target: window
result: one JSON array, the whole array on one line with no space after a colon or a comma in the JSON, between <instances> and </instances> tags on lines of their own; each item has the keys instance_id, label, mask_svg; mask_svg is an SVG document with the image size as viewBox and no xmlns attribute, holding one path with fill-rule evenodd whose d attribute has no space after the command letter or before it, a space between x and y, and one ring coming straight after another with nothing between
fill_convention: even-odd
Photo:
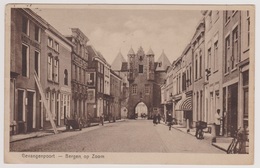
<instances>
[{"instance_id":1,"label":"window","mask_svg":"<svg viewBox=\"0 0 260 168\"><path fill-rule=\"evenodd\" d=\"M139 65L139 73L143 73L143 65Z\"/></svg>"},{"instance_id":2,"label":"window","mask_svg":"<svg viewBox=\"0 0 260 168\"><path fill-rule=\"evenodd\" d=\"M186 89L186 74L184 72L182 75L182 91L185 91Z\"/></svg>"},{"instance_id":3,"label":"window","mask_svg":"<svg viewBox=\"0 0 260 168\"><path fill-rule=\"evenodd\" d=\"M132 86L132 94L137 94L137 85L135 84L133 85Z\"/></svg>"},{"instance_id":4,"label":"window","mask_svg":"<svg viewBox=\"0 0 260 168\"><path fill-rule=\"evenodd\" d=\"M23 44L22 45L22 76L28 77L29 75L29 47Z\"/></svg>"},{"instance_id":5,"label":"window","mask_svg":"<svg viewBox=\"0 0 260 168\"><path fill-rule=\"evenodd\" d=\"M102 91L100 89L100 77L97 77L97 88L98 92Z\"/></svg>"},{"instance_id":6,"label":"window","mask_svg":"<svg viewBox=\"0 0 260 168\"><path fill-rule=\"evenodd\" d=\"M55 59L54 62L54 81L56 82L60 81L57 79L59 79L59 75L58 71L59 67L59 63L58 59Z\"/></svg>"},{"instance_id":7,"label":"window","mask_svg":"<svg viewBox=\"0 0 260 168\"><path fill-rule=\"evenodd\" d=\"M200 62L199 69L200 77L202 77L202 52L200 50L200 60L199 58Z\"/></svg>"},{"instance_id":8,"label":"window","mask_svg":"<svg viewBox=\"0 0 260 168\"><path fill-rule=\"evenodd\" d=\"M48 38L48 46L52 48L53 48L53 39L49 37Z\"/></svg>"},{"instance_id":9,"label":"window","mask_svg":"<svg viewBox=\"0 0 260 168\"><path fill-rule=\"evenodd\" d=\"M243 75L243 100L244 98L243 103L243 112L244 110L243 118L244 122L243 123L244 128L248 127L248 120L249 112L248 114L249 108L248 110L249 106L249 94L248 90L249 78L249 71L244 71L242 75Z\"/></svg>"},{"instance_id":10,"label":"window","mask_svg":"<svg viewBox=\"0 0 260 168\"><path fill-rule=\"evenodd\" d=\"M208 51L208 69L211 68L211 48L209 48Z\"/></svg>"},{"instance_id":11,"label":"window","mask_svg":"<svg viewBox=\"0 0 260 168\"><path fill-rule=\"evenodd\" d=\"M37 51L35 51L35 56L34 61L35 71L39 78L40 76L40 53Z\"/></svg>"},{"instance_id":12,"label":"window","mask_svg":"<svg viewBox=\"0 0 260 168\"><path fill-rule=\"evenodd\" d=\"M191 85L192 82L192 69L190 65L190 81L189 79Z\"/></svg>"},{"instance_id":13,"label":"window","mask_svg":"<svg viewBox=\"0 0 260 168\"><path fill-rule=\"evenodd\" d=\"M54 59L50 56L48 56L48 63L47 67L48 71L48 80L52 80L52 59Z\"/></svg>"},{"instance_id":14,"label":"window","mask_svg":"<svg viewBox=\"0 0 260 168\"><path fill-rule=\"evenodd\" d=\"M55 104L56 106L55 99L56 95L55 92L53 92L51 98L51 110L53 119L57 118L56 117L56 107Z\"/></svg>"},{"instance_id":15,"label":"window","mask_svg":"<svg viewBox=\"0 0 260 168\"><path fill-rule=\"evenodd\" d=\"M23 17L22 20L22 32L29 36L29 20L25 17Z\"/></svg>"},{"instance_id":16,"label":"window","mask_svg":"<svg viewBox=\"0 0 260 168\"><path fill-rule=\"evenodd\" d=\"M64 71L64 85L68 85L68 72L66 68Z\"/></svg>"},{"instance_id":17,"label":"window","mask_svg":"<svg viewBox=\"0 0 260 168\"><path fill-rule=\"evenodd\" d=\"M97 62L97 70L99 73L101 68L100 67L100 62Z\"/></svg>"},{"instance_id":18,"label":"window","mask_svg":"<svg viewBox=\"0 0 260 168\"><path fill-rule=\"evenodd\" d=\"M59 52L59 43L55 42L55 51Z\"/></svg>"},{"instance_id":19,"label":"window","mask_svg":"<svg viewBox=\"0 0 260 168\"><path fill-rule=\"evenodd\" d=\"M228 61L228 55L230 48L230 36L228 35L225 40L225 53L224 58L225 56L224 60L225 72L226 74L229 70Z\"/></svg>"},{"instance_id":20,"label":"window","mask_svg":"<svg viewBox=\"0 0 260 168\"><path fill-rule=\"evenodd\" d=\"M79 72L79 77L78 81L81 82L81 68L80 67L78 68Z\"/></svg>"},{"instance_id":21,"label":"window","mask_svg":"<svg viewBox=\"0 0 260 168\"><path fill-rule=\"evenodd\" d=\"M236 63L238 59L239 54L238 47L238 29L237 27L233 30L232 35L232 54L230 62L231 60L231 69L234 69L236 65Z\"/></svg>"},{"instance_id":22,"label":"window","mask_svg":"<svg viewBox=\"0 0 260 168\"><path fill-rule=\"evenodd\" d=\"M250 44L250 18L249 11L247 11L247 41L248 47Z\"/></svg>"},{"instance_id":23,"label":"window","mask_svg":"<svg viewBox=\"0 0 260 168\"><path fill-rule=\"evenodd\" d=\"M150 86L149 85L145 85L145 94L149 94L150 92Z\"/></svg>"},{"instance_id":24,"label":"window","mask_svg":"<svg viewBox=\"0 0 260 168\"><path fill-rule=\"evenodd\" d=\"M218 68L218 42L217 40L214 44L214 70L216 71Z\"/></svg>"},{"instance_id":25,"label":"window","mask_svg":"<svg viewBox=\"0 0 260 168\"><path fill-rule=\"evenodd\" d=\"M227 23L230 19L229 11L225 11L225 23Z\"/></svg>"},{"instance_id":26,"label":"window","mask_svg":"<svg viewBox=\"0 0 260 168\"><path fill-rule=\"evenodd\" d=\"M101 93L105 92L104 91L103 82L103 78L101 78L100 86L101 90Z\"/></svg>"},{"instance_id":27,"label":"window","mask_svg":"<svg viewBox=\"0 0 260 168\"><path fill-rule=\"evenodd\" d=\"M162 62L159 62L158 66L161 67L162 66Z\"/></svg>"},{"instance_id":28,"label":"window","mask_svg":"<svg viewBox=\"0 0 260 168\"><path fill-rule=\"evenodd\" d=\"M40 29L36 24L35 26L35 40L38 42L40 42Z\"/></svg>"},{"instance_id":29,"label":"window","mask_svg":"<svg viewBox=\"0 0 260 168\"><path fill-rule=\"evenodd\" d=\"M198 59L196 54L195 67L195 79L198 79Z\"/></svg>"}]
</instances>

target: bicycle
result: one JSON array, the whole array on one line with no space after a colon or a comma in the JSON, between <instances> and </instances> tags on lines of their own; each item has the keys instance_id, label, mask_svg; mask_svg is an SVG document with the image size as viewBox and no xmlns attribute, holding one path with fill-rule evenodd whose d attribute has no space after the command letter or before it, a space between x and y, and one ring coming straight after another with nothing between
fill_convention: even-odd
<instances>
[{"instance_id":1,"label":"bicycle","mask_svg":"<svg viewBox=\"0 0 260 168\"><path fill-rule=\"evenodd\" d=\"M242 129L241 131L241 126L235 133L235 135L227 150L227 154L239 154L243 153L243 150L242 150L245 143L244 138L244 133Z\"/></svg>"}]
</instances>

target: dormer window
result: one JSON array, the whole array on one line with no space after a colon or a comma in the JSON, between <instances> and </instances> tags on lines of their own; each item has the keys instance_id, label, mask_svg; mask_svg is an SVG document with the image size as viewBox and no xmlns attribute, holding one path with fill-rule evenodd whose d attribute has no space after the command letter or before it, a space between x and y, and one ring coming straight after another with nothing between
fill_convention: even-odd
<instances>
[{"instance_id":1,"label":"dormer window","mask_svg":"<svg viewBox=\"0 0 260 168\"><path fill-rule=\"evenodd\" d=\"M158 66L161 67L162 66L162 62L159 62Z\"/></svg>"}]
</instances>

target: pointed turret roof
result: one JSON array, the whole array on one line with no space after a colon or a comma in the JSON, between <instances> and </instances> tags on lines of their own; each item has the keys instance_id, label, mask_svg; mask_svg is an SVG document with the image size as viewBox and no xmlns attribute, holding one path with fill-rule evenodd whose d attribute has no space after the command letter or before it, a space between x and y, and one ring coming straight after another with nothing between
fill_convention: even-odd
<instances>
[{"instance_id":1,"label":"pointed turret roof","mask_svg":"<svg viewBox=\"0 0 260 168\"><path fill-rule=\"evenodd\" d=\"M111 66L112 69L115 70L121 70L122 64L123 62L127 62L126 61L121 52L120 51L114 60Z\"/></svg>"},{"instance_id":2,"label":"pointed turret roof","mask_svg":"<svg viewBox=\"0 0 260 168\"><path fill-rule=\"evenodd\" d=\"M164 52L164 50L159 58L158 57L156 71L163 71L167 70L167 67L171 65L170 61L169 60L165 54Z\"/></svg>"},{"instance_id":3,"label":"pointed turret roof","mask_svg":"<svg viewBox=\"0 0 260 168\"><path fill-rule=\"evenodd\" d=\"M128 55L134 55L135 53L132 47L131 47L128 53Z\"/></svg>"},{"instance_id":4,"label":"pointed turret roof","mask_svg":"<svg viewBox=\"0 0 260 168\"><path fill-rule=\"evenodd\" d=\"M150 48L146 55L154 55L154 53L151 48Z\"/></svg>"}]
</instances>

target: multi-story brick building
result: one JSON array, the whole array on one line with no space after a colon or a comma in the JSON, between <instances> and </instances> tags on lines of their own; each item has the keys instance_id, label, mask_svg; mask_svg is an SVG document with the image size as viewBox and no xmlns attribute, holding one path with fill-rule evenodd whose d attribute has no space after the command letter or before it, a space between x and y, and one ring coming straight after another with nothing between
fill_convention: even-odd
<instances>
[{"instance_id":1,"label":"multi-story brick building","mask_svg":"<svg viewBox=\"0 0 260 168\"><path fill-rule=\"evenodd\" d=\"M111 115L113 120L115 121L117 119L121 119L121 107L122 93L123 89L122 84L122 78L112 70L110 70L110 87L111 105Z\"/></svg>"},{"instance_id":2,"label":"multi-story brick building","mask_svg":"<svg viewBox=\"0 0 260 168\"><path fill-rule=\"evenodd\" d=\"M70 117L79 117L85 119L88 117L87 110L87 95L88 83L87 85L88 79L88 56L87 43L89 40L87 36L78 28L72 28L72 35L67 37L67 39L73 43L74 45L71 57L71 88L72 92L71 105L71 112L72 116Z\"/></svg>"},{"instance_id":3,"label":"multi-story brick building","mask_svg":"<svg viewBox=\"0 0 260 168\"><path fill-rule=\"evenodd\" d=\"M238 62L239 72L239 80L240 78L239 87L238 85L240 94L241 92L238 109L240 109L239 114L239 118L238 125L242 127L243 128L248 129L249 124L248 119L249 121L249 82L250 76L249 74L250 52L252 57L251 43L252 45L252 36L250 28L252 26L250 23L250 19L252 15L253 14L248 11L241 11L241 58L239 64Z\"/></svg>"},{"instance_id":4,"label":"multi-story brick building","mask_svg":"<svg viewBox=\"0 0 260 168\"><path fill-rule=\"evenodd\" d=\"M238 108L239 100L238 100L241 95L238 88L239 78L239 71L238 64L241 60L241 24L240 19L241 15L241 11L233 10L234 11L228 10L224 12L224 31L223 29L224 37L224 42L223 65L223 74L222 72L223 78L223 101L224 123L224 128L223 132L225 136L233 136L238 127L238 112L240 109Z\"/></svg>"},{"instance_id":5,"label":"multi-story brick building","mask_svg":"<svg viewBox=\"0 0 260 168\"><path fill-rule=\"evenodd\" d=\"M29 9L11 9L11 16L12 21L11 30L11 85L11 122L13 133L20 133L29 132L41 129L46 129L51 127L49 116L46 109L47 107L51 111L52 119L56 125L60 126L64 125L64 116L70 114L70 95L71 95L69 79L71 68L68 62L71 62L71 52L73 45L53 27L31 10ZM43 101L45 99L47 100L47 104L45 107ZM44 95L40 95L42 89ZM39 85L36 84L38 80Z\"/></svg>"},{"instance_id":6,"label":"multi-story brick building","mask_svg":"<svg viewBox=\"0 0 260 168\"><path fill-rule=\"evenodd\" d=\"M65 117L70 117L71 111L70 113L71 99L71 82L70 84L71 76L71 64L70 66L71 59L71 55L73 44L60 33L56 29L50 25L48 25L48 29L46 31L46 35L45 40L47 41L46 48L46 53L42 54L41 65L41 78L45 78L40 81L43 89L44 89L49 108L52 113L53 120L57 126L63 126L65 123ZM41 110L43 113L41 120L43 121L44 128L49 128L51 127L50 123L50 119L45 109L42 106Z\"/></svg>"},{"instance_id":7,"label":"multi-story brick building","mask_svg":"<svg viewBox=\"0 0 260 168\"><path fill-rule=\"evenodd\" d=\"M111 69L122 78L122 88L121 105L121 117L123 118L127 118L128 114L128 107L129 89L129 83L127 77L128 71L127 66L127 62L123 56L121 52L118 53L118 54L111 65Z\"/></svg>"},{"instance_id":8,"label":"multi-story brick building","mask_svg":"<svg viewBox=\"0 0 260 168\"><path fill-rule=\"evenodd\" d=\"M175 66L178 67L178 65L180 70L179 70L177 74L176 81L176 89L179 93L181 98L175 106L175 112L177 116L176 117L177 121L180 121L181 124L186 125L188 129L193 123L192 99L193 97L193 80L192 59L192 49L190 44L188 44L184 50L179 61L176 62L177 65ZM173 98L178 100L179 96L175 97Z\"/></svg>"},{"instance_id":9,"label":"multi-story brick building","mask_svg":"<svg viewBox=\"0 0 260 168\"><path fill-rule=\"evenodd\" d=\"M222 104L223 100L222 77L223 77L222 72L222 67L223 41L223 28L224 24L223 17L223 12L216 10L208 10L203 12L205 19L205 76L205 100L204 98L205 103L206 119L208 126L212 127L215 120L215 114L218 109L221 111L221 116L223 116ZM223 131L221 128L221 134Z\"/></svg>"},{"instance_id":10,"label":"multi-story brick building","mask_svg":"<svg viewBox=\"0 0 260 168\"><path fill-rule=\"evenodd\" d=\"M104 114L104 116L107 120L109 118L110 108L109 100L110 92L110 79L107 79L111 77L107 75L111 73L107 71L108 70L110 71L109 66L105 59L100 52L96 51L94 47L88 44L87 48L89 55L88 61L89 67L89 75L90 77L88 95L89 95L88 104L88 110L91 115L91 117L100 117L100 115ZM104 91L104 85L105 77L107 82L106 87L106 94ZM104 73L105 73L104 69L107 69L106 72L106 76Z\"/></svg>"},{"instance_id":11,"label":"multi-story brick building","mask_svg":"<svg viewBox=\"0 0 260 168\"><path fill-rule=\"evenodd\" d=\"M11 43L10 70L11 74L10 87L10 121L11 129L12 133L16 134L30 132L41 128L42 124L40 119L41 117L39 112L40 110L40 106L39 102L40 96L35 83L34 76L35 71L42 80L44 80L44 76L40 66L44 66L41 62L44 58L46 47L45 31L47 28L47 22L42 19L29 9L13 8L15 9L11 9Z\"/></svg>"},{"instance_id":12,"label":"multi-story brick building","mask_svg":"<svg viewBox=\"0 0 260 168\"><path fill-rule=\"evenodd\" d=\"M205 54L204 56L205 48L205 23L204 18L202 18L196 28L196 30L194 35L191 41L192 50L193 50L192 54L193 60L193 81L194 79L193 88L193 121L206 121L206 112L204 108L204 104L205 92L204 88L205 80Z\"/></svg>"}]
</instances>

